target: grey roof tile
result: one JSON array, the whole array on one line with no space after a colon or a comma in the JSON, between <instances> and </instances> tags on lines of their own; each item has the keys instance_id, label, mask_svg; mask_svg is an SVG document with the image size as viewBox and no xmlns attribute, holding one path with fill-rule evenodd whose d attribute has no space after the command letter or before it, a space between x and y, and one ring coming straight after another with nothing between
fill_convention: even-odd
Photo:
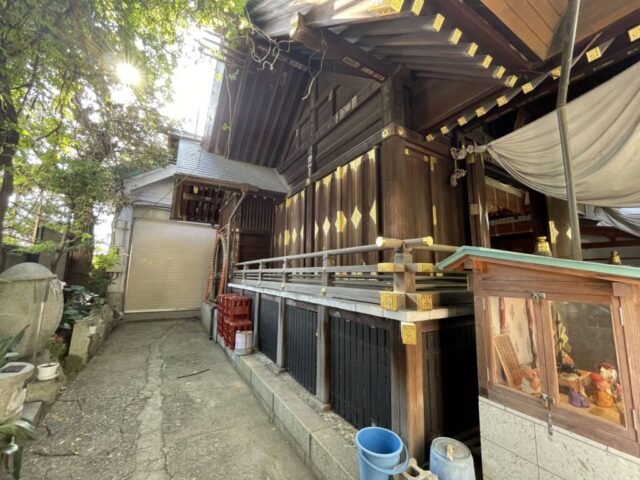
<instances>
[{"instance_id":1,"label":"grey roof tile","mask_svg":"<svg viewBox=\"0 0 640 480\"><path fill-rule=\"evenodd\" d=\"M288 192L289 188L285 181L274 168L269 168L235 160L229 160L219 155L210 153L203 149L198 141L180 139L176 162L176 174L218 180L240 184L246 183L263 190L284 193Z\"/></svg>"}]
</instances>

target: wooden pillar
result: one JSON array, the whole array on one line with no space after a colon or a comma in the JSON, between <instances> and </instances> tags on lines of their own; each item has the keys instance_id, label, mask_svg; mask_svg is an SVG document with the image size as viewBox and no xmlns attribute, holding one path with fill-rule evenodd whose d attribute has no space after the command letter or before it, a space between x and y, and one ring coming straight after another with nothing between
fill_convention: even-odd
<instances>
[{"instance_id":1,"label":"wooden pillar","mask_svg":"<svg viewBox=\"0 0 640 480\"><path fill-rule=\"evenodd\" d=\"M417 459L418 464L422 464L426 458L425 433L424 376L424 340L421 322L416 322L416 345L404 345L402 341L399 321L392 324L391 337L392 356L391 363L391 386L392 430L398 434L406 444L411 456Z\"/></svg>"},{"instance_id":2,"label":"wooden pillar","mask_svg":"<svg viewBox=\"0 0 640 480\"><path fill-rule=\"evenodd\" d=\"M259 321L260 303L261 295L259 292L255 292L254 316L253 317L253 347L257 349L259 344L259 327L260 329ZM261 286L262 276L262 271L264 267L264 263L260 261L259 265L258 282L258 286Z\"/></svg>"},{"instance_id":3,"label":"wooden pillar","mask_svg":"<svg viewBox=\"0 0 640 480\"><path fill-rule=\"evenodd\" d=\"M385 126L394 123L400 126L405 126L406 122L405 120L404 89L402 79L396 76L391 76L384 81L382 85L382 97L383 103L382 107L383 111L383 121Z\"/></svg>"},{"instance_id":4,"label":"wooden pillar","mask_svg":"<svg viewBox=\"0 0 640 480\"><path fill-rule=\"evenodd\" d=\"M475 332L476 340L476 351L478 370L478 383L479 395L488 397L489 373L488 367L490 364L487 357L491 343L490 334L486 327L487 324L485 308L487 307L483 290L482 289L482 271L478 268L474 268L471 277L471 285L474 295Z\"/></svg>"},{"instance_id":5,"label":"wooden pillar","mask_svg":"<svg viewBox=\"0 0 640 480\"><path fill-rule=\"evenodd\" d=\"M467 167L467 186L469 205L469 214L472 242L474 246L477 246L490 248L490 230L487 207L484 160L483 155L479 153L473 153L468 156L466 161Z\"/></svg>"},{"instance_id":6,"label":"wooden pillar","mask_svg":"<svg viewBox=\"0 0 640 480\"><path fill-rule=\"evenodd\" d=\"M286 299L283 297L279 297L278 329L277 336L277 341L276 364L280 369L284 369L285 361L285 332L286 324L285 320L286 304Z\"/></svg>"},{"instance_id":7,"label":"wooden pillar","mask_svg":"<svg viewBox=\"0 0 640 480\"><path fill-rule=\"evenodd\" d=\"M330 386L329 358L330 352L329 342L330 338L328 308L323 305L318 305L317 312L317 355L316 360L317 364L316 381L316 397L324 404L329 404ZM329 263L329 257L325 253L322 258L322 267L321 282L324 289L330 285L330 276L327 270Z\"/></svg>"},{"instance_id":8,"label":"wooden pillar","mask_svg":"<svg viewBox=\"0 0 640 480\"><path fill-rule=\"evenodd\" d=\"M330 323L327 306L319 305L317 308L317 335L316 339L317 345L317 355L316 360L317 364L316 379L316 396L321 403L327 405L330 403L330 368L329 364L330 354Z\"/></svg>"},{"instance_id":9,"label":"wooden pillar","mask_svg":"<svg viewBox=\"0 0 640 480\"><path fill-rule=\"evenodd\" d=\"M253 346L256 350L259 345L259 334L260 322L259 318L261 294L256 291L255 296L254 312L253 321Z\"/></svg>"},{"instance_id":10,"label":"wooden pillar","mask_svg":"<svg viewBox=\"0 0 640 480\"><path fill-rule=\"evenodd\" d=\"M549 231L548 240L550 244L553 256L557 258L572 258L571 231L568 203L567 201L550 197L547 197L547 204L549 220Z\"/></svg>"}]
</instances>

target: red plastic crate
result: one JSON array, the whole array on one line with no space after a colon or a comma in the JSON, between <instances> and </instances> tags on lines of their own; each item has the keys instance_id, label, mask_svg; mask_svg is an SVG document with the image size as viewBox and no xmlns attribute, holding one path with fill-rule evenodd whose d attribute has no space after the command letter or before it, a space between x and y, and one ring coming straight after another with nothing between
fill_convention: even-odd
<instances>
[{"instance_id":1,"label":"red plastic crate","mask_svg":"<svg viewBox=\"0 0 640 480\"><path fill-rule=\"evenodd\" d=\"M235 346L235 332L243 330L252 330L252 324L250 316L251 308L251 298L235 294L222 294L217 297L217 307L218 311L217 322L217 335L223 337L226 345L233 349Z\"/></svg>"},{"instance_id":2,"label":"red plastic crate","mask_svg":"<svg viewBox=\"0 0 640 480\"><path fill-rule=\"evenodd\" d=\"M249 314L251 306L251 299L247 297L237 296L224 297L221 303L221 308L223 312L230 315L234 315Z\"/></svg>"},{"instance_id":3,"label":"red plastic crate","mask_svg":"<svg viewBox=\"0 0 640 480\"><path fill-rule=\"evenodd\" d=\"M233 318L225 317L223 321L221 328L223 337L228 335L229 329L232 325L241 324L245 324L247 323L252 324L252 322L247 314L244 318Z\"/></svg>"},{"instance_id":4,"label":"red plastic crate","mask_svg":"<svg viewBox=\"0 0 640 480\"><path fill-rule=\"evenodd\" d=\"M239 331L245 331L252 330L252 321L240 321L238 322L230 322L225 325L225 333L224 337L226 345L233 350L235 347L236 333Z\"/></svg>"}]
</instances>

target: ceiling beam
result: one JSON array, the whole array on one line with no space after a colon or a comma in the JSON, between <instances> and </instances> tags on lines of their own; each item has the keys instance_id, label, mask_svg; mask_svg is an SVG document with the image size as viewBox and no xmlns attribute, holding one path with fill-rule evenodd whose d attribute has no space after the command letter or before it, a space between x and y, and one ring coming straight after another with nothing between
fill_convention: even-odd
<instances>
[{"instance_id":1,"label":"ceiling beam","mask_svg":"<svg viewBox=\"0 0 640 480\"><path fill-rule=\"evenodd\" d=\"M454 0L430 0L429 5L433 10L441 13L447 17L454 18L457 27L461 29L466 36L479 44L482 49L491 52L498 59L500 63L512 70L530 70L530 64L501 34L486 21L470 6L462 1Z\"/></svg>"},{"instance_id":2,"label":"ceiling beam","mask_svg":"<svg viewBox=\"0 0 640 480\"><path fill-rule=\"evenodd\" d=\"M308 26L314 28L322 28L337 27L344 25L363 24L396 18L412 17L418 15L425 0L402 0L398 1L386 0L336 0L327 1L310 6L307 2L296 7L295 3L287 8L281 14L278 10L264 14L260 19L263 31L273 37L281 37L286 35L291 31L299 13L305 16Z\"/></svg>"},{"instance_id":3,"label":"ceiling beam","mask_svg":"<svg viewBox=\"0 0 640 480\"><path fill-rule=\"evenodd\" d=\"M466 44L462 45L436 45L424 48L415 46L399 47L381 47L370 51L378 57L403 56L411 56L422 57L445 63L457 62L459 60L465 60L467 64L473 64L481 62L485 59L486 55L475 53L475 45L471 44ZM491 61L486 66L493 66L493 60L490 56Z\"/></svg>"},{"instance_id":4,"label":"ceiling beam","mask_svg":"<svg viewBox=\"0 0 640 480\"><path fill-rule=\"evenodd\" d=\"M417 78L429 78L441 80L450 81L453 75L455 75L456 80L475 83L490 84L498 86L504 86L504 80L483 76L471 75L464 71L465 70L460 71L445 73L427 70L416 71L415 76ZM425 68L420 66L415 66L418 68Z\"/></svg>"},{"instance_id":5,"label":"ceiling beam","mask_svg":"<svg viewBox=\"0 0 640 480\"><path fill-rule=\"evenodd\" d=\"M357 38L342 34L343 38L355 39L357 44L363 47L380 47L427 46L454 46L458 45L457 37L459 32L452 30L439 32L433 31L425 31L417 33L411 33L384 35L379 35L365 36L358 39Z\"/></svg>"},{"instance_id":6,"label":"ceiling beam","mask_svg":"<svg viewBox=\"0 0 640 480\"><path fill-rule=\"evenodd\" d=\"M395 69L394 65L379 59L367 53L357 46L328 30L311 28L306 23L305 17L299 14L298 19L291 35L291 40L298 42L310 49L318 52L328 58L342 63L359 72L364 73L377 81L382 82L393 73Z\"/></svg>"},{"instance_id":7,"label":"ceiling beam","mask_svg":"<svg viewBox=\"0 0 640 480\"><path fill-rule=\"evenodd\" d=\"M485 56L468 57L461 55L452 55L448 57L425 55L418 56L409 52L394 52L396 53L383 57L386 59L397 64L405 64L410 63L414 65L422 65L428 67L443 68L447 68L451 67L478 72L479 75L491 78L498 67L490 63L485 63Z\"/></svg>"},{"instance_id":8,"label":"ceiling beam","mask_svg":"<svg viewBox=\"0 0 640 480\"><path fill-rule=\"evenodd\" d=\"M377 22L364 24L350 25L340 32L340 35L346 38L355 39L361 38L366 36L389 35L398 35L412 33L422 34L438 33L444 21L444 17L436 15L431 15L427 16L420 16L400 18L392 18L386 17Z\"/></svg>"},{"instance_id":9,"label":"ceiling beam","mask_svg":"<svg viewBox=\"0 0 640 480\"><path fill-rule=\"evenodd\" d=\"M631 247L640 245L640 239L636 239L632 240L616 240L601 242L583 242L581 245L582 249L585 250L601 248L622 247Z\"/></svg>"},{"instance_id":10,"label":"ceiling beam","mask_svg":"<svg viewBox=\"0 0 640 480\"><path fill-rule=\"evenodd\" d=\"M321 2L314 6L305 15L307 25L314 28L325 27L330 27L347 24L364 23L381 19L398 18L404 16L414 16L420 14L424 0L353 0L349 1L339 0Z\"/></svg>"}]
</instances>

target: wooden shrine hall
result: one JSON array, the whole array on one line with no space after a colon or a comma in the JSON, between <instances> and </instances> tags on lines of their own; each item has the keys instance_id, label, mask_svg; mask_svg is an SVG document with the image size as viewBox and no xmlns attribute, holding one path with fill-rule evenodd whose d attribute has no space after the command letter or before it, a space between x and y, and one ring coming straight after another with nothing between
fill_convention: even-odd
<instances>
[{"instance_id":1,"label":"wooden shrine hall","mask_svg":"<svg viewBox=\"0 0 640 480\"><path fill-rule=\"evenodd\" d=\"M437 266L464 244L532 254L538 237L546 237L554 257L569 257L572 237L567 202L526 186L485 153L465 147L484 145L532 123L555 109L563 33L568 27L567 0L511 2L504 0L384 0L318 1L250 0L247 9L252 25L243 25L246 41L223 45L211 54L220 59L204 140L194 147L208 159L192 162L200 171L194 175L187 166L177 178L172 217L220 227L213 269L208 299L212 302L223 289L252 297L256 347L319 400L358 428L374 424L392 429L401 435L415 458L424 462L431 439L443 435L459 438L479 453L478 379L472 286L464 271L442 271ZM585 94L636 64L640 56L640 4L623 0L581 1L570 77L569 101ZM640 238L616 225L605 225L584 213L580 220L584 252L620 249L622 261L632 261ZM240 177L230 183L223 162L233 162Z\"/></svg>"}]
</instances>

